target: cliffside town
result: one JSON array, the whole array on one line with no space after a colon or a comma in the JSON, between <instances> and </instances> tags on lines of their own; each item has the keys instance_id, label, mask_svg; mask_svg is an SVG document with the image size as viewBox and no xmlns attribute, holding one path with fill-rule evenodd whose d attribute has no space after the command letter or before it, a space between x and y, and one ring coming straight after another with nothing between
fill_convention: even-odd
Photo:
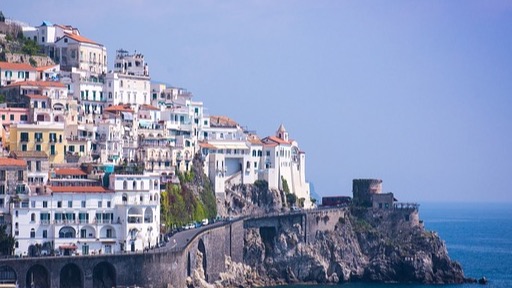
<instances>
[{"instance_id":1,"label":"cliffside town","mask_svg":"<svg viewBox=\"0 0 512 288\"><path fill-rule=\"evenodd\" d=\"M6 61L0 62L0 222L14 239L14 248L1 253L22 256L55 255L83 255L129 251L141 251L157 245L170 225L183 225L160 213L172 199L172 193L162 194L169 186L180 184L179 174L190 172L194 157L200 160L217 202L225 204L226 185L243 185L263 181L272 189L287 189L303 207L311 207L309 185L305 179L305 154L291 138L283 125L278 126L275 135L260 137L226 116L206 115L203 102L197 100L185 89L152 82L149 66L143 54L118 49L110 69L106 46L82 35L77 27L43 21L36 27L2 17L0 28L1 57ZM203 213L186 210L184 220L193 221Z\"/></svg>"}]
</instances>

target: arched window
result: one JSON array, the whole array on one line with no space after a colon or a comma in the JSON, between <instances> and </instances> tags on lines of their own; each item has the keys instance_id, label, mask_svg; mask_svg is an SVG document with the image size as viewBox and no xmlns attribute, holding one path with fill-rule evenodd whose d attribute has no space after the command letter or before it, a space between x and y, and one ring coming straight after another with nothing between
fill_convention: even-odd
<instances>
[{"instance_id":1,"label":"arched window","mask_svg":"<svg viewBox=\"0 0 512 288\"><path fill-rule=\"evenodd\" d=\"M257 152L255 151L257 150L253 150L252 152L252 156L255 157Z\"/></svg>"},{"instance_id":2,"label":"arched window","mask_svg":"<svg viewBox=\"0 0 512 288\"><path fill-rule=\"evenodd\" d=\"M123 181L123 189L126 190L127 190L127 181L125 181L127 180Z\"/></svg>"},{"instance_id":3,"label":"arched window","mask_svg":"<svg viewBox=\"0 0 512 288\"><path fill-rule=\"evenodd\" d=\"M149 181L149 188L150 190L153 185L153 181L151 178Z\"/></svg>"},{"instance_id":4,"label":"arched window","mask_svg":"<svg viewBox=\"0 0 512 288\"><path fill-rule=\"evenodd\" d=\"M158 189L158 182L156 179L154 182L154 189Z\"/></svg>"},{"instance_id":5,"label":"arched window","mask_svg":"<svg viewBox=\"0 0 512 288\"><path fill-rule=\"evenodd\" d=\"M122 200L123 202L127 202L128 201L128 197L126 193L122 195Z\"/></svg>"},{"instance_id":6,"label":"arched window","mask_svg":"<svg viewBox=\"0 0 512 288\"><path fill-rule=\"evenodd\" d=\"M30 238L35 238L35 230L33 227L30 232Z\"/></svg>"},{"instance_id":7,"label":"arched window","mask_svg":"<svg viewBox=\"0 0 512 288\"><path fill-rule=\"evenodd\" d=\"M137 189L137 185L135 180L134 180L132 185L133 187L132 186L133 190L135 190Z\"/></svg>"}]
</instances>

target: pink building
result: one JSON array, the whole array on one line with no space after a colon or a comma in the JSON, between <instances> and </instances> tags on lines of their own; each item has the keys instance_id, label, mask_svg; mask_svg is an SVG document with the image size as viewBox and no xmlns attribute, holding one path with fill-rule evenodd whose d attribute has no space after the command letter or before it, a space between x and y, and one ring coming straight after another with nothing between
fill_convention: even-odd
<instances>
[{"instance_id":1,"label":"pink building","mask_svg":"<svg viewBox=\"0 0 512 288\"><path fill-rule=\"evenodd\" d=\"M16 123L29 123L29 108L16 108L0 107L0 122L1 126L0 131L1 142L4 148L6 143L8 143L9 139L9 129L11 124Z\"/></svg>"}]
</instances>

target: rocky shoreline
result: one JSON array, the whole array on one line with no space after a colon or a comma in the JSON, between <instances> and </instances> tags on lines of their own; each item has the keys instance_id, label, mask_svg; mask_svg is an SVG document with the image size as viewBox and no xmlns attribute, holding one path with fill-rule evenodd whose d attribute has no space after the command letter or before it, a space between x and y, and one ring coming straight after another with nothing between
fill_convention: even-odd
<instances>
[{"instance_id":1,"label":"rocky shoreline","mask_svg":"<svg viewBox=\"0 0 512 288\"><path fill-rule=\"evenodd\" d=\"M435 232L427 231L422 224L402 220L404 214L414 214L418 211L380 211L372 209L345 208L346 212L345 217L341 217L330 229L316 232L314 239L307 243L302 240L304 233L300 224L282 225L271 239L260 229L246 229L244 244L244 263L234 263L226 257L226 270L213 285L200 280L202 273L195 273L189 282L189 287L247 287L310 283L319 284L334 284L352 282L439 284L476 283L475 279L465 277L461 265L449 258L445 244Z\"/></svg>"}]
</instances>

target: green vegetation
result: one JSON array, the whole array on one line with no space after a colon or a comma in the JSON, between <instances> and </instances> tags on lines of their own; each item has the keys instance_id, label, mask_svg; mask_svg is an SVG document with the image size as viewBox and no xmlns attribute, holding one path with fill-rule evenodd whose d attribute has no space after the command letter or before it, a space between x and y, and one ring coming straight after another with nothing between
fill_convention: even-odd
<instances>
[{"instance_id":1,"label":"green vegetation","mask_svg":"<svg viewBox=\"0 0 512 288\"><path fill-rule=\"evenodd\" d=\"M10 235L8 235L6 231L7 227L6 225L2 225L1 227L0 225L0 254L5 255L12 255L12 254L14 250L15 238Z\"/></svg>"},{"instance_id":2,"label":"green vegetation","mask_svg":"<svg viewBox=\"0 0 512 288\"><path fill-rule=\"evenodd\" d=\"M30 55L36 55L39 53L40 49L36 42L30 39L26 38L23 40L22 53Z\"/></svg>"},{"instance_id":3,"label":"green vegetation","mask_svg":"<svg viewBox=\"0 0 512 288\"><path fill-rule=\"evenodd\" d=\"M268 182L265 180L256 180L254 183L254 184L258 189L260 191L267 191L268 189Z\"/></svg>"},{"instance_id":4,"label":"green vegetation","mask_svg":"<svg viewBox=\"0 0 512 288\"><path fill-rule=\"evenodd\" d=\"M217 213L216 199L210 184L206 177L200 179L196 179L196 171L192 170L184 173L178 172L178 177L180 180L180 184L167 184L166 189L161 194L161 220L168 228L181 226L192 221L200 221L206 218L210 219L216 217ZM194 192L196 190L199 192Z\"/></svg>"}]
</instances>

